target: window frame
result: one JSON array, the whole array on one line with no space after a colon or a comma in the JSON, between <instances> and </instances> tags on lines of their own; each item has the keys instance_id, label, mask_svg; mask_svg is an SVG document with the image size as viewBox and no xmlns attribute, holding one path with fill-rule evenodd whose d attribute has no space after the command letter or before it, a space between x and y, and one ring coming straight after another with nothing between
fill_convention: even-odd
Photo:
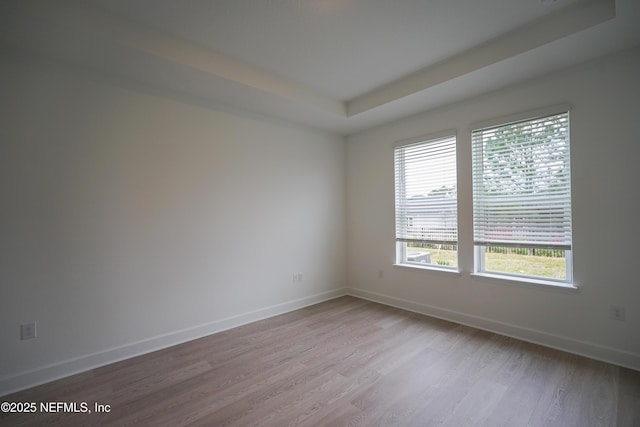
<instances>
[{"instance_id":1,"label":"window frame","mask_svg":"<svg viewBox=\"0 0 640 427\"><path fill-rule=\"evenodd\" d=\"M395 252L395 261L394 265L399 266L459 274L460 270L459 255L460 249L459 240L459 195L457 190L458 186L458 152L459 148L457 130L455 129L447 130L398 141L393 144L394 178L394 219L396 251ZM397 229L397 201L398 197L397 190L396 150L401 147L421 144L422 143L427 144L443 140L448 138L453 138L455 158L454 163L454 169L456 194L455 198L456 256L456 266L450 266L434 264L430 264L407 260L407 246L409 242L398 240Z\"/></svg>"},{"instance_id":2,"label":"window frame","mask_svg":"<svg viewBox=\"0 0 640 427\"><path fill-rule=\"evenodd\" d=\"M538 276L491 270L487 270L485 252L486 245L476 245L475 240L475 226L472 222L473 257L474 261L473 275L531 283L576 288L573 275L573 244L569 249L565 249L565 279L560 279L544 276ZM573 206L572 195L573 187L571 183L571 143L570 139L571 119L571 106L567 104L559 104L553 106L500 117L480 122L473 123L468 129L471 144L470 146L472 153L474 149L473 134L477 130L505 126L519 122L525 122L556 115L568 113L568 120L569 134L567 140L567 148L569 152L569 204ZM472 183L474 179L474 154L471 158L471 167ZM475 189L473 183L470 191L473 199L475 196ZM571 208L570 223L573 224L573 212ZM472 214L472 220L475 221L475 210ZM573 226L570 231L573 236Z\"/></svg>"}]
</instances>

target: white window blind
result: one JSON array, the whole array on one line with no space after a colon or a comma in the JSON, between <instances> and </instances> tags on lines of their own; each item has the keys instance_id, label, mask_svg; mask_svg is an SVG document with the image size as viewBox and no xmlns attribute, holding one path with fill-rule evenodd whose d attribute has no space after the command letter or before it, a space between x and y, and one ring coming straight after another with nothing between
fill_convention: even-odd
<instances>
[{"instance_id":1,"label":"white window blind","mask_svg":"<svg viewBox=\"0 0 640 427\"><path fill-rule=\"evenodd\" d=\"M525 247L570 250L572 245L571 228L571 196L569 138L569 112L493 127L474 130L472 134L473 158L473 204L474 242L476 246Z\"/></svg>"},{"instance_id":2,"label":"white window blind","mask_svg":"<svg viewBox=\"0 0 640 427\"><path fill-rule=\"evenodd\" d=\"M454 135L424 141L397 144L395 148L395 201L396 223L396 241L403 242L443 244L457 244L456 140Z\"/></svg>"}]
</instances>

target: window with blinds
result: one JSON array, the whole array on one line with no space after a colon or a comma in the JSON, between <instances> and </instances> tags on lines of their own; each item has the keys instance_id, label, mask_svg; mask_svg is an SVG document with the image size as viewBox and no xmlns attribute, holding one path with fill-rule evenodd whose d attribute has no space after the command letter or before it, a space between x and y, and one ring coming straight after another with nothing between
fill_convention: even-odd
<instances>
[{"instance_id":1,"label":"window with blinds","mask_svg":"<svg viewBox=\"0 0 640 427\"><path fill-rule=\"evenodd\" d=\"M394 150L395 166L395 203L397 263L404 264L419 264L456 269L458 264L457 259L458 240L457 213L456 140L455 134L448 133L441 136L397 143Z\"/></svg>"},{"instance_id":2,"label":"window with blinds","mask_svg":"<svg viewBox=\"0 0 640 427\"><path fill-rule=\"evenodd\" d=\"M496 126L483 127L472 131L473 178L473 210L474 244L476 248L476 270L480 272L493 272L571 282L571 251L572 243L571 220L571 192L569 136L569 113L565 112ZM548 268L553 262L565 264L562 268Z\"/></svg>"}]
</instances>

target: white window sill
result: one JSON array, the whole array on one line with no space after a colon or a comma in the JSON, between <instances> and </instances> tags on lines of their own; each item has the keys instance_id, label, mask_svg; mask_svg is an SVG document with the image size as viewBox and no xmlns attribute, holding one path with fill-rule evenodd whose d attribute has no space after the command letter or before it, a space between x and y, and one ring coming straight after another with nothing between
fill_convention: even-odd
<instances>
[{"instance_id":1,"label":"white window sill","mask_svg":"<svg viewBox=\"0 0 640 427\"><path fill-rule=\"evenodd\" d=\"M497 274L485 273L471 273L471 277L483 280L489 280L495 283L498 282L518 286L523 286L523 285L540 289L541 288L562 290L572 292L578 291L578 288L574 284L534 278L510 276Z\"/></svg>"},{"instance_id":2,"label":"white window sill","mask_svg":"<svg viewBox=\"0 0 640 427\"><path fill-rule=\"evenodd\" d=\"M393 267L398 267L414 269L423 270L455 276L460 277L461 275L460 271L453 269L439 267L430 265L414 263L395 263Z\"/></svg>"}]
</instances>

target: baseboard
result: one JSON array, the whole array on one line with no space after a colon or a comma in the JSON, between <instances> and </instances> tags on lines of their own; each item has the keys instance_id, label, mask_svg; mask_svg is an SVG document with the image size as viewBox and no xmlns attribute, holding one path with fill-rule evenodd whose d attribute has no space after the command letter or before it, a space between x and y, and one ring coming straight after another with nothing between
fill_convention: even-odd
<instances>
[{"instance_id":1,"label":"baseboard","mask_svg":"<svg viewBox=\"0 0 640 427\"><path fill-rule=\"evenodd\" d=\"M445 320L529 342L575 354L640 371L640 354L633 353L589 342L578 340L568 337L549 333L512 324L441 308L387 295L355 288L347 288L347 294L356 297Z\"/></svg>"},{"instance_id":2,"label":"baseboard","mask_svg":"<svg viewBox=\"0 0 640 427\"><path fill-rule=\"evenodd\" d=\"M9 394L35 386L116 362L169 347L246 324L285 313L342 296L347 294L345 287L286 302L189 328L154 337L103 351L78 357L0 379L0 397Z\"/></svg>"},{"instance_id":3,"label":"baseboard","mask_svg":"<svg viewBox=\"0 0 640 427\"><path fill-rule=\"evenodd\" d=\"M355 288L340 288L333 290L286 302L189 328L158 336L122 346L60 362L0 379L0 397L35 386L116 362L169 347L291 311L332 299L347 295L446 320L583 356L640 371L640 355L596 344L473 315L462 313L387 295Z\"/></svg>"}]
</instances>

